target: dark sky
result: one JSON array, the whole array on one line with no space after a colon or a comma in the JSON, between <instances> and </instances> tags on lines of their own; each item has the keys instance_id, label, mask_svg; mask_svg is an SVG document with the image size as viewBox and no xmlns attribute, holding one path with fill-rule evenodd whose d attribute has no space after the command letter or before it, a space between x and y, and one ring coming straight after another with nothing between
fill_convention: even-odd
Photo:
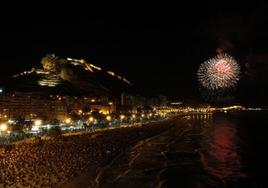
<instances>
[{"instance_id":1,"label":"dark sky","mask_svg":"<svg viewBox=\"0 0 268 188\"><path fill-rule=\"evenodd\" d=\"M109 68L120 73L128 78L141 94L150 96L160 94L180 98L199 98L196 72L200 63L216 55L216 49L220 48L234 56L240 63L242 70L242 78L239 87L238 95L248 90L249 95L243 98L250 100L256 93L251 92L253 87L257 93L265 99L267 87L268 35L268 19L266 4L257 3L230 5L221 4L179 5L171 9L140 9L125 7L118 11L114 9L108 11L104 10L91 15L93 8L89 6L81 10L76 7L72 9L60 9L53 8L45 10L37 9L32 12L24 11L4 13L1 17L0 44L1 48L1 73L2 77L24 70L38 64L43 56L47 53L54 53L59 56L67 57L82 58L89 60L102 67Z\"/></svg>"}]
</instances>

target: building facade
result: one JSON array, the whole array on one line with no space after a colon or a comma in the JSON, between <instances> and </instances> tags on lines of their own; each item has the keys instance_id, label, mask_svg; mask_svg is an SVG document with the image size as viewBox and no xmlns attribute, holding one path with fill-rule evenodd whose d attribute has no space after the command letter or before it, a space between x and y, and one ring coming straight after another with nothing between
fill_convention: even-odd
<instances>
[{"instance_id":1,"label":"building facade","mask_svg":"<svg viewBox=\"0 0 268 188\"><path fill-rule=\"evenodd\" d=\"M41 118L45 120L49 121L54 119L63 120L67 117L67 109L66 102L61 100L55 100L48 97L41 93L29 92L13 92L11 93L1 93L0 98L0 117L7 119L16 119L20 118L27 119Z\"/></svg>"}]
</instances>

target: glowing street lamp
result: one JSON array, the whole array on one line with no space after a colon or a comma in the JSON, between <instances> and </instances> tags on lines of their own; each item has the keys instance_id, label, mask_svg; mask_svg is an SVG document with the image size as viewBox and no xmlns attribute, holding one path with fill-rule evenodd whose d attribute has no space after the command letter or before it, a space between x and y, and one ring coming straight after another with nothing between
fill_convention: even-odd
<instances>
[{"instance_id":1,"label":"glowing street lamp","mask_svg":"<svg viewBox=\"0 0 268 188\"><path fill-rule=\"evenodd\" d=\"M66 124L70 124L71 123L71 119L69 118L68 117L65 121Z\"/></svg>"},{"instance_id":2,"label":"glowing street lamp","mask_svg":"<svg viewBox=\"0 0 268 188\"><path fill-rule=\"evenodd\" d=\"M135 119L136 117L136 115L134 114L132 114L132 118Z\"/></svg>"},{"instance_id":3,"label":"glowing street lamp","mask_svg":"<svg viewBox=\"0 0 268 188\"><path fill-rule=\"evenodd\" d=\"M7 124L4 123L0 125L0 130L2 131L6 131L7 129Z\"/></svg>"},{"instance_id":4,"label":"glowing street lamp","mask_svg":"<svg viewBox=\"0 0 268 188\"><path fill-rule=\"evenodd\" d=\"M42 124L42 120L38 120L40 119L36 120L35 119L34 124L36 126L40 126Z\"/></svg>"},{"instance_id":5,"label":"glowing street lamp","mask_svg":"<svg viewBox=\"0 0 268 188\"><path fill-rule=\"evenodd\" d=\"M144 117L144 114L141 114L141 117Z\"/></svg>"},{"instance_id":6,"label":"glowing street lamp","mask_svg":"<svg viewBox=\"0 0 268 188\"><path fill-rule=\"evenodd\" d=\"M121 122L124 118L126 117L124 115L120 115Z\"/></svg>"},{"instance_id":7,"label":"glowing street lamp","mask_svg":"<svg viewBox=\"0 0 268 188\"><path fill-rule=\"evenodd\" d=\"M94 118L93 117L89 117L89 121L92 122L94 121Z\"/></svg>"},{"instance_id":8,"label":"glowing street lamp","mask_svg":"<svg viewBox=\"0 0 268 188\"><path fill-rule=\"evenodd\" d=\"M106 120L109 121L111 121L111 116L107 115L109 116L106 116Z\"/></svg>"}]
</instances>

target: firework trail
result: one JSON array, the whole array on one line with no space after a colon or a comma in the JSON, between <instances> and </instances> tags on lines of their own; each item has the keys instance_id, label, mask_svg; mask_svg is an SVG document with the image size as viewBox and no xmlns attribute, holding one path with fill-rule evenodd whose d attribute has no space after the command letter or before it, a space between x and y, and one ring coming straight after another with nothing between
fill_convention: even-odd
<instances>
[{"instance_id":1,"label":"firework trail","mask_svg":"<svg viewBox=\"0 0 268 188\"><path fill-rule=\"evenodd\" d=\"M240 68L236 60L231 56L225 53L224 54L220 54L218 55L214 58L210 59L202 64L200 66L197 73L199 82L206 89L215 91L218 90L222 90L230 88L233 88L237 83L239 79L240 72Z\"/></svg>"}]
</instances>

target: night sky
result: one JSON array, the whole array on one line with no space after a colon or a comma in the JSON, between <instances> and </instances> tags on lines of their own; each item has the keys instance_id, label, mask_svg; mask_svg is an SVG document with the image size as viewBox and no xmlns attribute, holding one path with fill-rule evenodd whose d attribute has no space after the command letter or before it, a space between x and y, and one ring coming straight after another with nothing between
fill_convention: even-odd
<instances>
[{"instance_id":1,"label":"night sky","mask_svg":"<svg viewBox=\"0 0 268 188\"><path fill-rule=\"evenodd\" d=\"M242 69L242 77L235 94L240 100L245 101L263 103L267 103L268 75L268 19L266 4L247 4L242 5L233 5L205 4L201 6L187 5L178 5L173 9L145 9L141 10L129 7L119 11L114 10L99 12L95 14L90 14L92 7L79 11L51 9L48 14L38 9L32 12L20 12L10 15L2 14L1 19L0 41L1 51L1 78L30 68L39 64L42 57L47 53L51 53L64 57L83 58L97 65L116 71L129 79L140 94L147 96L152 96L160 94L179 99L196 99L201 97L198 89L196 72L200 63L216 55L219 50L227 52L237 59Z\"/></svg>"}]
</instances>

